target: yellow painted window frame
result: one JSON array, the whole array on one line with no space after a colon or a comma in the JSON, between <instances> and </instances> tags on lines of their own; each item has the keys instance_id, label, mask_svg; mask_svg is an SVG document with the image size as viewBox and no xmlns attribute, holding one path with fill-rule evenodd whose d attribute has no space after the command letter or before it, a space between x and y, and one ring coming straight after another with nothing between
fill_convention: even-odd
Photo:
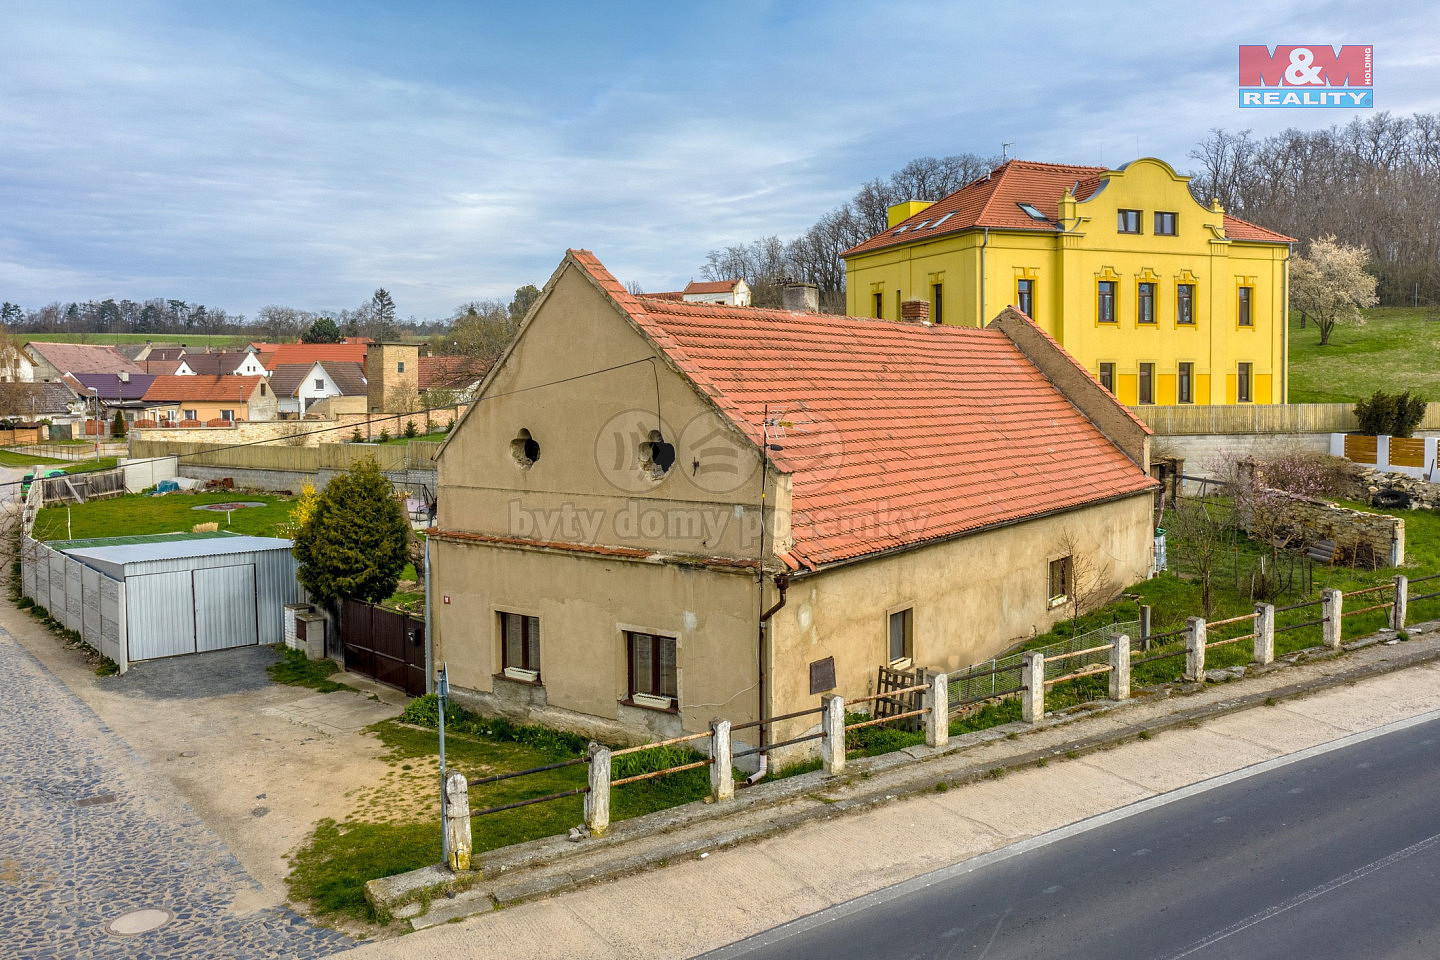
<instances>
[{"instance_id":1,"label":"yellow painted window frame","mask_svg":"<svg viewBox=\"0 0 1440 960\"><path fill-rule=\"evenodd\" d=\"M1176 404L1195 404L1197 376L1195 369L1196 364L1192 361L1177 361L1176 368ZM1185 382L1184 371L1187 366L1189 370L1189 399L1181 397L1181 385Z\"/></svg>"},{"instance_id":2,"label":"yellow painted window frame","mask_svg":"<svg viewBox=\"0 0 1440 960\"><path fill-rule=\"evenodd\" d=\"M1118 397L1117 388L1117 384L1118 364L1114 361L1097 361L1097 371L1096 378L1098 383L1105 387L1104 379L1105 367L1110 366L1110 385L1105 388Z\"/></svg>"},{"instance_id":3,"label":"yellow painted window frame","mask_svg":"<svg viewBox=\"0 0 1440 960\"><path fill-rule=\"evenodd\" d=\"M1101 271L1097 273L1094 288L1094 305L1096 309L1094 323L1097 328L1118 328L1120 324L1119 319L1121 310L1120 301L1120 275L1108 266ZM1110 283L1112 288L1111 320L1101 320L1100 300L1100 287L1101 283Z\"/></svg>"},{"instance_id":4,"label":"yellow painted window frame","mask_svg":"<svg viewBox=\"0 0 1440 960\"><path fill-rule=\"evenodd\" d=\"M1199 280L1188 270L1184 270L1176 278L1174 284L1174 296L1175 308L1172 315L1172 322L1175 329L1198 329L1199 301ZM1181 322L1179 309L1181 300L1180 293L1181 287L1190 287L1190 296L1191 318L1189 322Z\"/></svg>"},{"instance_id":5,"label":"yellow painted window frame","mask_svg":"<svg viewBox=\"0 0 1440 960\"><path fill-rule=\"evenodd\" d=\"M1139 276L1135 283L1136 305L1135 324L1136 328L1158 329L1159 303L1159 287L1158 278L1152 276L1147 273ZM1140 316L1140 306L1142 302L1141 289L1147 283L1151 288L1150 304L1151 308L1151 318L1143 321Z\"/></svg>"},{"instance_id":6,"label":"yellow painted window frame","mask_svg":"<svg viewBox=\"0 0 1440 960\"><path fill-rule=\"evenodd\" d=\"M1237 285L1235 303L1235 326L1237 330L1245 330L1254 331L1256 327L1256 286L1252 278L1243 278ZM1241 306L1245 291L1249 292L1250 323L1246 324L1241 323Z\"/></svg>"}]
</instances>

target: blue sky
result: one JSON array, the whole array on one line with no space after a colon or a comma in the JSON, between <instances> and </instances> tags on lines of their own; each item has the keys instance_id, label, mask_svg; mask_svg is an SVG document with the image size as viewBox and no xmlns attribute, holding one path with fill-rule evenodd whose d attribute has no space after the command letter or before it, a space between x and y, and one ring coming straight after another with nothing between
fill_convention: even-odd
<instances>
[{"instance_id":1,"label":"blue sky","mask_svg":"<svg viewBox=\"0 0 1440 960\"><path fill-rule=\"evenodd\" d=\"M172 2L0 3L0 297L33 308L54 300L171 296L251 315L268 302L315 310L358 306L378 285L390 289L402 316L443 317L465 299L510 296L519 284L543 284L568 246L591 248L617 276L649 290L676 289L697 274L708 250L770 234L791 238L874 176L884 176L915 156L999 152L1034 160L1114 165L1152 154L1188 171L1188 151L1214 126L1264 133L1345 122L1370 110L1240 110L1236 105L1237 44L1374 44L1377 107L1401 114L1440 111L1440 4L1217 2L1187 7L1135 3L594 3Z\"/></svg>"}]
</instances>

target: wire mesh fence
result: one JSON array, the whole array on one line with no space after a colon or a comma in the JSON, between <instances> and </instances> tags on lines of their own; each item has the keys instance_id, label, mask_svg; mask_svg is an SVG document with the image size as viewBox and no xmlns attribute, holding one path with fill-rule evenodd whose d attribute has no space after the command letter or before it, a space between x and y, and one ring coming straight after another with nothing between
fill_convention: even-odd
<instances>
[{"instance_id":1,"label":"wire mesh fence","mask_svg":"<svg viewBox=\"0 0 1440 960\"><path fill-rule=\"evenodd\" d=\"M949 702L952 710L959 706L1015 692L1021 688L1020 676L1025 650L978 664L963 673L949 677ZM1111 635L1122 634L1138 640L1139 620L1131 620L1109 624L1041 648L1035 648L1047 658L1089 650L1086 654L1046 665L1046 678L1052 679L1095 665L1109 663L1109 650L1090 650L1108 644Z\"/></svg>"}]
</instances>

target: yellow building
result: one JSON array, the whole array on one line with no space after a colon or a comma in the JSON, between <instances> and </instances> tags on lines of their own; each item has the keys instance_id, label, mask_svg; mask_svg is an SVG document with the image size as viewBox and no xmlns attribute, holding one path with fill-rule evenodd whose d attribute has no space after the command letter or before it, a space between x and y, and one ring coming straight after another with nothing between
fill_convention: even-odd
<instances>
[{"instance_id":1,"label":"yellow building","mask_svg":"<svg viewBox=\"0 0 1440 960\"><path fill-rule=\"evenodd\" d=\"M891 207L888 229L846 252L848 314L900 320L903 302L923 300L932 322L975 327L1010 304L1030 316L1125 404L1286 403L1286 310L1290 238L1225 214L1217 201L1207 208L1193 200L1185 178L1159 159L1142 158L1117 169L1011 161L935 203L907 202ZM926 309L914 302L902 312L910 320Z\"/></svg>"}]
</instances>

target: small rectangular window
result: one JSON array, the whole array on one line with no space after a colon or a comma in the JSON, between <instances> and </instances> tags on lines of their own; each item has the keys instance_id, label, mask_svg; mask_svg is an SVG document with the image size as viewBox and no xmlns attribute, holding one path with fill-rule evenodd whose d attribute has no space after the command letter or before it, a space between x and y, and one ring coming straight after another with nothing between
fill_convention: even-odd
<instances>
[{"instance_id":1,"label":"small rectangular window","mask_svg":"<svg viewBox=\"0 0 1440 960\"><path fill-rule=\"evenodd\" d=\"M235 418L235 411L232 409L224 409L220 410L220 418L222 419L233 422Z\"/></svg>"},{"instance_id":2,"label":"small rectangular window","mask_svg":"<svg viewBox=\"0 0 1440 960\"><path fill-rule=\"evenodd\" d=\"M1116 318L1115 312L1116 306L1115 299L1116 281L1102 280L1097 283L1097 321L1103 323L1114 323Z\"/></svg>"},{"instance_id":3,"label":"small rectangular window","mask_svg":"<svg viewBox=\"0 0 1440 960\"><path fill-rule=\"evenodd\" d=\"M632 697L637 694L674 699L678 698L675 638L638 632L626 631L629 667L629 691Z\"/></svg>"},{"instance_id":4,"label":"small rectangular window","mask_svg":"<svg viewBox=\"0 0 1440 960\"><path fill-rule=\"evenodd\" d=\"M1142 282L1137 285L1137 324L1155 324L1155 284L1151 282Z\"/></svg>"},{"instance_id":5,"label":"small rectangular window","mask_svg":"<svg viewBox=\"0 0 1440 960\"><path fill-rule=\"evenodd\" d=\"M1034 319L1034 279L1019 279L1017 283L1017 308L1029 318Z\"/></svg>"},{"instance_id":6,"label":"small rectangular window","mask_svg":"<svg viewBox=\"0 0 1440 960\"><path fill-rule=\"evenodd\" d=\"M1115 368L1116 366L1114 362L1101 362L1099 365L1099 383L1113 394L1115 390Z\"/></svg>"},{"instance_id":7,"label":"small rectangular window","mask_svg":"<svg viewBox=\"0 0 1440 960\"><path fill-rule=\"evenodd\" d=\"M1121 233L1134 234L1139 234L1141 230L1140 220L1142 211L1130 209L1119 209L1117 213L1117 231Z\"/></svg>"},{"instance_id":8,"label":"small rectangular window","mask_svg":"<svg viewBox=\"0 0 1440 960\"><path fill-rule=\"evenodd\" d=\"M909 608L889 614L889 658L892 663L907 659L913 659L913 609Z\"/></svg>"},{"instance_id":9,"label":"small rectangular window","mask_svg":"<svg viewBox=\"0 0 1440 960\"><path fill-rule=\"evenodd\" d=\"M1252 309L1253 293L1253 287L1243 286L1238 289L1238 311L1237 315L1238 325L1246 327L1253 326L1253 313Z\"/></svg>"},{"instance_id":10,"label":"small rectangular window","mask_svg":"<svg viewBox=\"0 0 1440 960\"><path fill-rule=\"evenodd\" d=\"M319 391L323 391L325 387L325 381L321 378L317 378L314 382L314 389Z\"/></svg>"},{"instance_id":11,"label":"small rectangular window","mask_svg":"<svg viewBox=\"0 0 1440 960\"><path fill-rule=\"evenodd\" d=\"M1071 578L1072 557L1067 556L1049 562L1048 590L1048 605L1053 608L1066 602L1069 597Z\"/></svg>"},{"instance_id":12,"label":"small rectangular window","mask_svg":"<svg viewBox=\"0 0 1440 960\"><path fill-rule=\"evenodd\" d=\"M873 316L878 319L883 318L883 293L877 291L873 296Z\"/></svg>"},{"instance_id":13,"label":"small rectangular window","mask_svg":"<svg viewBox=\"0 0 1440 960\"><path fill-rule=\"evenodd\" d=\"M500 613L502 668L512 668L534 672L538 675L540 667L540 626L538 617L511 613Z\"/></svg>"},{"instance_id":14,"label":"small rectangular window","mask_svg":"<svg viewBox=\"0 0 1440 960\"><path fill-rule=\"evenodd\" d=\"M1139 363L1138 390L1138 403L1143 404L1154 404L1154 363Z\"/></svg>"},{"instance_id":15,"label":"small rectangular window","mask_svg":"<svg viewBox=\"0 0 1440 960\"><path fill-rule=\"evenodd\" d=\"M1154 215L1154 234L1158 236L1174 236L1177 232L1177 214L1173 212L1163 212L1157 211Z\"/></svg>"},{"instance_id":16,"label":"small rectangular window","mask_svg":"<svg viewBox=\"0 0 1440 960\"><path fill-rule=\"evenodd\" d=\"M198 411L194 409L186 409L182 411L182 419L189 420L198 420Z\"/></svg>"},{"instance_id":17,"label":"small rectangular window","mask_svg":"<svg viewBox=\"0 0 1440 960\"><path fill-rule=\"evenodd\" d=\"M1176 324L1193 325L1195 321L1194 304L1195 288L1194 284L1178 284L1176 290Z\"/></svg>"},{"instance_id":18,"label":"small rectangular window","mask_svg":"<svg viewBox=\"0 0 1440 960\"><path fill-rule=\"evenodd\" d=\"M1243 362L1238 365L1237 388L1237 402L1244 403L1252 402L1252 364L1248 362Z\"/></svg>"},{"instance_id":19,"label":"small rectangular window","mask_svg":"<svg viewBox=\"0 0 1440 960\"><path fill-rule=\"evenodd\" d=\"M397 361L397 373L405 373L405 365L404 361Z\"/></svg>"},{"instance_id":20,"label":"small rectangular window","mask_svg":"<svg viewBox=\"0 0 1440 960\"><path fill-rule=\"evenodd\" d=\"M1184 404L1193 403L1193 362L1179 362L1177 372L1177 402Z\"/></svg>"},{"instance_id":21,"label":"small rectangular window","mask_svg":"<svg viewBox=\"0 0 1440 960\"><path fill-rule=\"evenodd\" d=\"M932 322L938 325L943 323L943 283L935 283L932 287L932 294L931 317Z\"/></svg>"}]
</instances>

